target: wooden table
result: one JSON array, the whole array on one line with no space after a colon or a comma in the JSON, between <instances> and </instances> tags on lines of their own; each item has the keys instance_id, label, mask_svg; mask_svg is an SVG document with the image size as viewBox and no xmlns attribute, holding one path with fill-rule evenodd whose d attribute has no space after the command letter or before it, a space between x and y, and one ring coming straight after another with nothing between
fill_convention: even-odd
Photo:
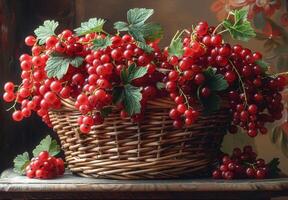
<instances>
[{"instance_id":1,"label":"wooden table","mask_svg":"<svg viewBox=\"0 0 288 200\"><path fill-rule=\"evenodd\" d=\"M43 180L29 179L23 176L19 176L10 169L3 172L0 181L0 199L76 199L115 199L119 200L126 199L131 199L135 200L142 199L175 199L180 200L185 199L221 199L238 200L242 199L265 200L278 196L288 196L288 178L284 178L260 180L234 180L230 181L207 179L167 180L134 180L128 181L101 179L84 178L72 175L68 172L63 177L52 180Z\"/></svg>"}]
</instances>

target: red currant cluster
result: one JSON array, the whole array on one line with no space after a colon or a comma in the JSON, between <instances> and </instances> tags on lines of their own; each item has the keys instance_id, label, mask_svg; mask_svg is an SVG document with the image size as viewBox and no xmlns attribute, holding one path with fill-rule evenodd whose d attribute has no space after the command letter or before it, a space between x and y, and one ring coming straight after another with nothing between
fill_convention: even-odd
<instances>
[{"instance_id":1,"label":"red currant cluster","mask_svg":"<svg viewBox=\"0 0 288 200\"><path fill-rule=\"evenodd\" d=\"M247 38L247 34L241 35L236 31L232 30L234 26L220 24L215 28L204 21L199 23L191 30L178 31L172 40L170 46L163 51L159 49L158 44L163 32L160 26L154 23L144 23L153 14L153 10L136 8L128 11L128 22L116 22L113 27L119 32L125 31L129 34L119 35L111 35L102 30L105 20L94 18L82 24L80 28L75 29L75 33L70 30L64 30L58 35L54 32L59 23L52 21L47 21L35 31L37 37L29 36L25 39L25 43L31 47L32 55L24 54L20 57L22 83L17 86L10 82L5 84L4 100L8 102L16 101L13 106L14 112L12 116L15 121L19 121L31 115L31 111L35 111L50 126L48 111L61 108L63 99L71 98L75 102L74 106L81 114L78 120L81 133L89 133L92 126L103 123L104 119L111 110L117 108L121 118L131 117L132 121L138 121L142 118L147 101L157 97L168 96L167 91L176 105L170 111L169 115L174 121L173 125L177 128L191 125L196 121L202 110L212 112L216 111L224 104L229 107L231 114L231 125L228 130L232 133L237 132L237 127L241 127L246 130L249 136L254 137L260 132L264 135L267 131L265 124L281 118L283 109L282 98L280 93L286 84L286 79L280 75L269 76L261 54L242 47L238 45L231 46L223 41L221 34L228 30L233 37ZM247 22L244 28L251 36L254 32L247 21L245 11L234 12L234 23L238 23L238 28L243 29L240 23ZM20 103L21 107L16 109L16 103ZM221 26L227 29L218 31ZM167 90L162 88L163 82ZM219 100L224 100L221 106Z\"/></svg>"},{"instance_id":2,"label":"red currant cluster","mask_svg":"<svg viewBox=\"0 0 288 200\"><path fill-rule=\"evenodd\" d=\"M218 31L213 27L209 27L207 22L201 22L191 31L185 30L182 36L174 37L174 42L181 41L183 48L180 50L184 53L179 56L170 53L169 64L164 65L171 70L166 79L166 88L170 95L177 105L176 107L171 109L170 116L174 121L174 126L178 128L183 126L183 118L186 126L193 124L199 114L196 106L194 109L195 102L204 102L212 98L215 93L228 102L233 118L231 126L229 130L233 133L237 132L237 125L248 131L248 136L255 137L259 131L264 135L267 131L264 125L268 122L272 122L278 120L282 117L283 106L280 92L283 90L287 80L281 75L272 77L265 74L266 70L261 64L262 55L258 52L253 53L250 49L244 48L237 44L233 46L223 42L221 35L216 33ZM215 89L215 84L211 85L211 79L205 73L208 67L215 69L216 76L222 76L227 85L222 91Z\"/></svg>"},{"instance_id":3,"label":"red currant cluster","mask_svg":"<svg viewBox=\"0 0 288 200\"><path fill-rule=\"evenodd\" d=\"M51 157L47 151L44 151L39 153L38 157L34 158L32 158L30 163L26 168L26 176L30 178L45 179L50 179L55 178L64 174L65 169L63 160L60 158L56 158L52 156Z\"/></svg>"},{"instance_id":4,"label":"red currant cluster","mask_svg":"<svg viewBox=\"0 0 288 200\"><path fill-rule=\"evenodd\" d=\"M75 106L83 115L78 120L81 132L86 133L90 131L92 125L103 123L104 119L100 112L91 112L94 110L100 110L106 106L111 105L112 101L112 88L121 84L120 72L129 65L136 63L138 67L143 67L147 68L147 74L144 76L133 81L133 86L142 87L142 111L147 100L154 98L157 94L156 83L161 81L164 75L156 70L156 63L165 59L158 47L157 43L152 43L149 45L155 49L152 53L147 53L139 47L133 37L127 34L122 37L117 35L110 38L111 45L104 49L98 50L91 50L92 41L96 38L104 38L107 36L94 33L87 34L82 37L78 37L72 34L71 30L64 30L60 35L48 37L44 45L38 45L34 36L28 36L25 40L26 45L32 46L32 55L23 54L20 58L22 72L21 77L23 82L17 87L11 82L6 83L4 87L5 91L3 98L7 102L16 101L12 108L15 109L12 116L15 121L20 121L25 117L29 117L32 111L36 111L38 115L42 117L44 122L50 125L48 113L49 109L59 109L61 106L61 99L72 98L76 99ZM61 53L70 56L79 56L84 57L86 62L81 67L77 68L69 66L68 71L61 79L52 78L48 78L45 68L48 58L54 53ZM123 106L119 103L119 108L122 108L121 117L124 118L129 115L123 110ZM131 116L135 120L139 120L144 113L142 113ZM15 110L16 102L21 104L21 110Z\"/></svg>"},{"instance_id":5,"label":"red currant cluster","mask_svg":"<svg viewBox=\"0 0 288 200\"><path fill-rule=\"evenodd\" d=\"M65 30L57 36L52 36L48 37L44 45L37 44L36 38L33 36L26 37L25 42L27 46L31 46L32 55L24 54L19 57L22 74L21 72L22 83L18 86L16 86L11 82L6 83L4 87L5 92L3 97L5 101L10 102L15 100L15 104L11 108L15 109L12 116L15 121L21 121L24 117L28 117L31 115L31 111L35 111L38 115L42 117L43 121L50 125L50 122L48 114L48 109L57 109L61 107L61 103L60 98L67 98L78 92L78 82L80 78L84 79L80 73L84 71L81 69L70 67L66 76L60 80L53 78L48 78L45 69L46 63L51 53L58 52L73 56L77 55L81 56L86 55L88 50L84 48L84 46L76 42L80 39L73 35L70 30ZM21 110L15 110L16 102L21 104Z\"/></svg>"},{"instance_id":6,"label":"red currant cluster","mask_svg":"<svg viewBox=\"0 0 288 200\"><path fill-rule=\"evenodd\" d=\"M232 156L226 155L225 154L220 162L220 166L217 169L213 171L212 176L213 178L218 179L224 179L247 178L252 178L263 179L269 177L272 173L273 168L270 164L266 164L264 160L260 158L257 159L257 155L254 151L253 153L252 147L247 145L243 148L242 152L240 148L234 148Z\"/></svg>"},{"instance_id":7,"label":"red currant cluster","mask_svg":"<svg viewBox=\"0 0 288 200\"><path fill-rule=\"evenodd\" d=\"M147 53L142 49L138 47L134 39L129 35L127 34L121 37L119 36L114 36L110 39L112 44L108 47L100 50L92 50L85 58L86 64L85 68L87 72L87 79L77 83L83 88L82 93L77 96L77 100L75 106L83 115L78 120L81 132L88 133L93 124L99 124L103 123L103 118L99 112L90 112L93 110L100 110L112 103L112 87L123 84L123 80L121 80L121 72L127 69L128 66L135 64L139 67L143 67L147 69L147 74L144 76L133 81L132 85L139 87L143 87L142 92L141 107L143 111L147 100L153 99L157 93L156 83L161 81L163 77L162 73L156 71L156 64L160 60L156 58L162 55L156 43L150 45L155 47L154 53ZM128 113L124 110L123 106L119 103L118 107L122 110L119 115L123 118L128 117ZM142 117L143 112L131 116L133 120L138 120ZM86 40L85 42L90 42Z\"/></svg>"}]
</instances>

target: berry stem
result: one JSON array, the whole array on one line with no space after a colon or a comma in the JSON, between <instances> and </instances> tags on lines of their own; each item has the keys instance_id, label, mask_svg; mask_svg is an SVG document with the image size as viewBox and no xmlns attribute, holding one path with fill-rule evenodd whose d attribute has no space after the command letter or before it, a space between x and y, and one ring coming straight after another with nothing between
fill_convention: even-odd
<instances>
[{"instance_id":1,"label":"berry stem","mask_svg":"<svg viewBox=\"0 0 288 200\"><path fill-rule=\"evenodd\" d=\"M228 59L230 64L231 64L239 79L240 83L241 86L244 94L245 104L246 107L248 105L247 96L244 83L242 79L240 74L234 64L230 59Z\"/></svg>"},{"instance_id":2,"label":"berry stem","mask_svg":"<svg viewBox=\"0 0 288 200\"><path fill-rule=\"evenodd\" d=\"M212 33L213 36L219 28L223 25L224 21L223 21L219 24L218 24ZM217 34L220 34L225 32L229 30L226 29L221 31ZM228 20L231 14L230 12L229 12L226 18L226 20Z\"/></svg>"},{"instance_id":3,"label":"berry stem","mask_svg":"<svg viewBox=\"0 0 288 200\"><path fill-rule=\"evenodd\" d=\"M217 25L212 33L212 35L215 35L216 31L223 25L223 22L221 22L221 23Z\"/></svg>"},{"instance_id":4,"label":"berry stem","mask_svg":"<svg viewBox=\"0 0 288 200\"><path fill-rule=\"evenodd\" d=\"M179 91L181 96L183 96L185 100L185 105L186 103L188 110L190 107L189 102L187 97L181 88L178 86Z\"/></svg>"}]
</instances>

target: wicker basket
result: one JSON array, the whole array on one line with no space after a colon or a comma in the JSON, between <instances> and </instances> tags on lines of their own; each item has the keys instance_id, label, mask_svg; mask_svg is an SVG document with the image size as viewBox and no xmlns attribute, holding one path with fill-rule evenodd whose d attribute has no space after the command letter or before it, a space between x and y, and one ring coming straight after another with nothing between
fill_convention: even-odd
<instances>
[{"instance_id":1,"label":"wicker basket","mask_svg":"<svg viewBox=\"0 0 288 200\"><path fill-rule=\"evenodd\" d=\"M78 175L86 177L122 179L147 179L189 177L197 175L206 171L212 166L219 151L222 140L225 133L228 122L228 118L227 109L223 109L216 113L206 116L200 116L196 123L192 126L188 128L178 129L174 129L172 125L173 121L168 116L169 110L173 105L173 101L166 99L158 99L148 103L144 119L138 124L132 123L128 117L127 120L122 120L115 109L105 120L104 124L91 127L92 131L87 135L80 134L78 130L77 117L81 114L74 107L73 101L69 100L62 101L64 105L61 110L51 111L49 113L53 128L58 134L65 154L69 169Z\"/></svg>"}]
</instances>

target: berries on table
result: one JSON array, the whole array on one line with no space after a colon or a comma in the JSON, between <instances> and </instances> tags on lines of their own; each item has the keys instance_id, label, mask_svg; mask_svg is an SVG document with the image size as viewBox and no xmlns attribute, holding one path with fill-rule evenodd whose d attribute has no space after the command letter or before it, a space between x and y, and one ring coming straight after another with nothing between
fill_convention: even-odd
<instances>
[{"instance_id":1,"label":"berries on table","mask_svg":"<svg viewBox=\"0 0 288 200\"><path fill-rule=\"evenodd\" d=\"M241 179L245 178L256 179L261 179L268 178L278 173L279 170L277 166L279 163L277 159L273 159L271 162L267 163L262 159L260 158L257 159L257 154L253 150L251 146L247 145L248 146L244 146L243 151L239 148L234 148L231 156L225 155L222 158L219 163L219 167L215 169L212 173L212 177L215 179L228 179L226 180L235 179Z\"/></svg>"},{"instance_id":2,"label":"berries on table","mask_svg":"<svg viewBox=\"0 0 288 200\"><path fill-rule=\"evenodd\" d=\"M52 156L51 157L47 151L43 151L39 153L38 157L34 157L26 168L26 175L28 178L47 179L52 179L63 175L65 170L64 163L62 159L60 158L56 158Z\"/></svg>"}]
</instances>

